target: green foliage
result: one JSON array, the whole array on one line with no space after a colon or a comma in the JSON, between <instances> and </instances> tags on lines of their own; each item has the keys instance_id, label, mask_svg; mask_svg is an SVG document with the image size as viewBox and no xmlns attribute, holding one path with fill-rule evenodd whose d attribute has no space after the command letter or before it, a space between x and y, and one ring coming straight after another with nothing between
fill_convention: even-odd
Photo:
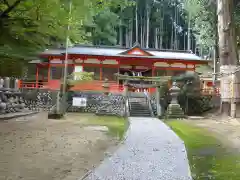
<instances>
[{"instance_id":1,"label":"green foliage","mask_svg":"<svg viewBox=\"0 0 240 180\"><path fill-rule=\"evenodd\" d=\"M69 20L69 8L68 1L58 0L53 0L27 1L21 0L19 4L13 9L3 17L0 15L0 30L1 28L0 37L0 57L9 57L21 59L28 57L41 51L50 46L65 42L66 30L69 21L71 27L69 35L72 42L82 42L84 38L83 37L83 32L81 31L82 23L83 19L88 16L88 12L89 8L91 8L90 4L91 2L72 0L72 11L70 17L70 23ZM0 7L0 12L4 12L9 9L8 5L3 3ZM7 1L10 5L14 3L14 1L11 2Z\"/></svg>"},{"instance_id":2,"label":"green foliage","mask_svg":"<svg viewBox=\"0 0 240 180\"><path fill-rule=\"evenodd\" d=\"M68 34L70 40L72 44L84 43L84 44L89 42L89 34L85 32L85 27L93 22L92 16L99 15L94 21L100 27L93 36L104 40L104 44L116 44L116 31L113 31L116 27L118 16L110 11L105 10L120 6L124 7L128 5L128 1L122 0L70 0L72 1L64 0L41 0L37 1L19 0L6 0L1 2L0 7L0 58L16 59L21 61L31 59L37 56L39 52L41 52L49 47L54 47L63 45L65 42L68 24L70 28ZM70 10L70 2L72 2L71 11ZM6 62L5 60L0 63ZM6 66L7 64L2 65Z\"/></svg>"},{"instance_id":3,"label":"green foliage","mask_svg":"<svg viewBox=\"0 0 240 180\"><path fill-rule=\"evenodd\" d=\"M178 101L184 111L189 115L199 115L206 111L211 109L211 96L203 96L201 95L200 82L199 76L195 73L186 73L179 76L175 77L172 78L172 80L177 82L181 90L178 97Z\"/></svg>"},{"instance_id":4,"label":"green foliage","mask_svg":"<svg viewBox=\"0 0 240 180\"><path fill-rule=\"evenodd\" d=\"M0 75L3 77L15 77L19 78L22 77L23 72L21 71L24 70L18 67L22 67L24 66L24 62L18 60L5 57L6 58L1 58L0 63Z\"/></svg>"},{"instance_id":5,"label":"green foliage","mask_svg":"<svg viewBox=\"0 0 240 180\"><path fill-rule=\"evenodd\" d=\"M94 73L90 72L74 72L76 73L72 73L67 79L67 81L68 85L72 86L76 84L83 83L85 81L92 81L93 79Z\"/></svg>"},{"instance_id":6,"label":"green foliage","mask_svg":"<svg viewBox=\"0 0 240 180\"><path fill-rule=\"evenodd\" d=\"M14 9L10 10L8 4L12 5L16 1L5 1L9 4L3 3L0 5L0 12L10 11L4 16L0 16L0 26L1 30L0 35L0 56L12 56L12 54L21 58L25 55L26 58L29 52L35 53L46 48L46 47L64 43L66 36L66 30L69 22L70 26L69 37L72 43L86 43L86 38L84 24L95 14L105 12L105 8L110 7L118 6L119 4L124 5L123 0L119 0L115 1L111 0L107 0L103 1L99 0L85 0L81 1L77 0L72 0L71 13L69 13L69 1L61 0L40 0L36 2L30 1L19 0L20 3L17 4ZM21 50L18 48L21 47Z\"/></svg>"},{"instance_id":7,"label":"green foliage","mask_svg":"<svg viewBox=\"0 0 240 180\"><path fill-rule=\"evenodd\" d=\"M160 103L162 110L163 113L166 111L169 104L171 100L171 95L170 95L168 82L165 82L164 84L163 82L160 88L160 93L159 91L160 95Z\"/></svg>"},{"instance_id":8,"label":"green foliage","mask_svg":"<svg viewBox=\"0 0 240 180\"><path fill-rule=\"evenodd\" d=\"M118 15L113 12L110 11L110 9L105 8L105 10L101 12L94 18L93 23L95 24L95 28L93 30L91 39L94 44L103 45L116 45L117 41L117 33L116 29L120 22L119 19Z\"/></svg>"},{"instance_id":9,"label":"green foliage","mask_svg":"<svg viewBox=\"0 0 240 180\"><path fill-rule=\"evenodd\" d=\"M206 0L184 0L184 7L188 14L186 18L186 21L189 17L191 20L192 26L191 26L197 41L197 43L203 47L211 47L215 45L217 26L217 21L216 4Z\"/></svg>"},{"instance_id":10,"label":"green foliage","mask_svg":"<svg viewBox=\"0 0 240 180\"><path fill-rule=\"evenodd\" d=\"M203 47L208 48L213 46L216 44L217 32L217 5L216 1L202 0L183 0L184 5L184 9L185 9L188 15L186 18L186 22L189 16L191 19L192 26L191 26L195 36L198 44ZM240 5L236 3L236 7L234 4L234 22L233 22L236 28L236 37L239 43L240 31L239 32L240 27Z\"/></svg>"}]
</instances>

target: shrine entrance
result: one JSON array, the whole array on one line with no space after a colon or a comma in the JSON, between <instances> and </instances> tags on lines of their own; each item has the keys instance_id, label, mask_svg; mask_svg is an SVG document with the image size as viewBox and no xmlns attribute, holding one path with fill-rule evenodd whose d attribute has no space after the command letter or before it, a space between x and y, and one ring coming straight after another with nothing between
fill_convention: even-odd
<instances>
[{"instance_id":1,"label":"shrine entrance","mask_svg":"<svg viewBox=\"0 0 240 180\"><path fill-rule=\"evenodd\" d=\"M131 69L120 69L119 73L120 75L129 76L129 82L127 83L136 84L140 86L142 85L143 86L150 84L148 81L141 81L143 80L139 81L139 76L140 77L152 77L152 69L147 69L149 68L143 69L135 69L134 67ZM134 91L143 92L145 88L144 87L140 88L135 88L137 87L131 86L133 87L128 90L132 89L130 90ZM119 79L119 84L123 85L125 81L120 78L121 79L117 78ZM133 79L131 79L132 76ZM136 79L137 77L138 79Z\"/></svg>"},{"instance_id":2,"label":"shrine entrance","mask_svg":"<svg viewBox=\"0 0 240 180\"><path fill-rule=\"evenodd\" d=\"M135 76L131 76L119 74L115 74L120 81L121 79L124 83L124 90L123 95L125 96L126 100L126 109L130 111L126 113L130 117L132 112L133 115L139 114L143 117L150 114L148 113L150 112L152 117L154 113L155 114L160 117L162 113L162 111L160 103L160 87L164 84L162 83L170 82L171 76L151 77ZM150 96L151 90L155 90L155 96L152 92L152 96Z\"/></svg>"}]
</instances>

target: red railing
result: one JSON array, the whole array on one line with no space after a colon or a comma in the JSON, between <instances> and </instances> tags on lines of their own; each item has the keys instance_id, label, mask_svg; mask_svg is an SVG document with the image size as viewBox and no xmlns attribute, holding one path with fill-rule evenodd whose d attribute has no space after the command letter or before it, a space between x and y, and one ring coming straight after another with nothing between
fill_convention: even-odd
<instances>
[{"instance_id":1,"label":"red railing","mask_svg":"<svg viewBox=\"0 0 240 180\"><path fill-rule=\"evenodd\" d=\"M26 81L27 82L23 81L20 80L19 83L19 88L30 89L48 89L55 90L60 89L60 81L58 80L51 80L48 82L38 82L34 81L36 82Z\"/></svg>"},{"instance_id":2,"label":"red railing","mask_svg":"<svg viewBox=\"0 0 240 180\"><path fill-rule=\"evenodd\" d=\"M60 80L51 80L48 82L29 82L19 81L19 88L34 89L47 89L56 90L60 89ZM71 90L76 91L104 91L104 86L103 88L104 82L102 81L94 80L96 81L91 81L77 84L71 88ZM109 87L109 92L116 93L123 92L124 90L124 86L114 81L110 81L109 83L108 81ZM201 92L204 95L218 95L219 97L220 93L219 88L216 88L215 93L213 88L205 88L207 89L202 89ZM156 88L139 88L137 89L128 89L131 91L138 92L142 92L146 91L152 94L156 92Z\"/></svg>"},{"instance_id":3,"label":"red railing","mask_svg":"<svg viewBox=\"0 0 240 180\"><path fill-rule=\"evenodd\" d=\"M73 91L104 91L105 89L103 85L104 85L104 81L99 81L95 80L97 81L92 81L81 83L75 85L70 89ZM109 92L115 93L120 92L122 92L124 89L123 85L116 83L118 82L113 81L109 81L108 83L109 87Z\"/></svg>"},{"instance_id":4,"label":"red railing","mask_svg":"<svg viewBox=\"0 0 240 180\"><path fill-rule=\"evenodd\" d=\"M43 88L47 85L45 84L49 84L47 82L39 83L41 82L36 83L38 82L29 82L19 81L19 88L26 88L30 89Z\"/></svg>"}]
</instances>

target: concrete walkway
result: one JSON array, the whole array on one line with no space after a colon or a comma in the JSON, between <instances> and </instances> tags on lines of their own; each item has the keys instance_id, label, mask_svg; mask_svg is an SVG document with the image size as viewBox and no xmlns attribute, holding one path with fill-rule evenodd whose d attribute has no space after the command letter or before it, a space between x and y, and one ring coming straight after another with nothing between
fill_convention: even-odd
<instances>
[{"instance_id":1,"label":"concrete walkway","mask_svg":"<svg viewBox=\"0 0 240 180\"><path fill-rule=\"evenodd\" d=\"M174 132L161 121L155 118L141 118L129 117L130 126L127 132L125 141L113 155L113 156L107 159L86 178L88 180L191 180L190 170L184 145L182 141L176 136Z\"/></svg>"}]
</instances>

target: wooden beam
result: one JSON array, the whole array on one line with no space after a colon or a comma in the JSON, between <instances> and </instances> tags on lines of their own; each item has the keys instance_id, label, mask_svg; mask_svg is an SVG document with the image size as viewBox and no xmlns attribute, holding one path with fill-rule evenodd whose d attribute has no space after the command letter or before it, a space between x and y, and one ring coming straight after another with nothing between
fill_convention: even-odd
<instances>
[{"instance_id":1,"label":"wooden beam","mask_svg":"<svg viewBox=\"0 0 240 180\"><path fill-rule=\"evenodd\" d=\"M39 68L37 64L36 69L36 88L38 88L39 76Z\"/></svg>"},{"instance_id":2,"label":"wooden beam","mask_svg":"<svg viewBox=\"0 0 240 180\"><path fill-rule=\"evenodd\" d=\"M51 74L49 73L51 73L50 70L51 67L49 63L48 68L48 80L47 81L49 82Z\"/></svg>"},{"instance_id":3,"label":"wooden beam","mask_svg":"<svg viewBox=\"0 0 240 180\"><path fill-rule=\"evenodd\" d=\"M100 76L100 82L102 80L103 72L102 65L103 65L101 60L99 71L101 72L99 72Z\"/></svg>"},{"instance_id":4,"label":"wooden beam","mask_svg":"<svg viewBox=\"0 0 240 180\"><path fill-rule=\"evenodd\" d=\"M152 77L156 76L155 75L155 67L153 65L152 70Z\"/></svg>"},{"instance_id":5,"label":"wooden beam","mask_svg":"<svg viewBox=\"0 0 240 180\"><path fill-rule=\"evenodd\" d=\"M166 76L152 77L136 76L132 76L124 75L116 73L117 74L113 74L116 76L121 80L139 80L151 82L162 82L167 81L171 79L171 76Z\"/></svg>"},{"instance_id":6,"label":"wooden beam","mask_svg":"<svg viewBox=\"0 0 240 180\"><path fill-rule=\"evenodd\" d=\"M152 57L147 57L147 58L143 56L116 56L118 55L112 56L108 56L90 55L77 55L69 54L70 58L80 58L82 57L95 58L95 59L100 57L106 59L119 59L121 64L129 63L131 61L135 61L139 64L150 64L154 62L174 62L184 63L191 64L189 63L196 64L207 64L211 61L201 60L194 60L178 59L174 59L158 58L154 56Z\"/></svg>"}]
</instances>

